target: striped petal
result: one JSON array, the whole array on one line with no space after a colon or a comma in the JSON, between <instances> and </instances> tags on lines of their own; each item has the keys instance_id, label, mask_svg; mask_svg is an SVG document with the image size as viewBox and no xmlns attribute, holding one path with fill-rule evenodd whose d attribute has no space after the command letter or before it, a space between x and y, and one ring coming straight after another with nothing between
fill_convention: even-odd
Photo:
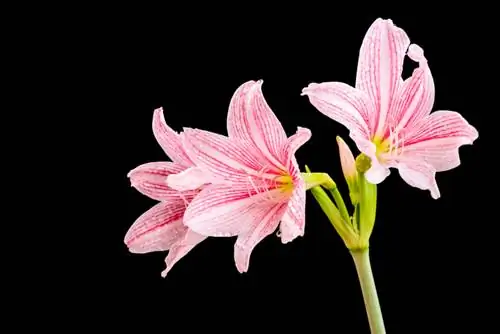
<instances>
[{"instance_id":1,"label":"striped petal","mask_svg":"<svg viewBox=\"0 0 500 334\"><path fill-rule=\"evenodd\" d=\"M254 220L262 218L269 206L279 202L282 197L280 190L272 190L258 193L252 188L250 184L246 185L241 184L235 185L217 185L213 184L206 187L197 195L187 208L184 218L184 224L197 233L202 235L218 237L223 236L235 236L249 228Z\"/></svg>"},{"instance_id":2,"label":"striped petal","mask_svg":"<svg viewBox=\"0 0 500 334\"><path fill-rule=\"evenodd\" d=\"M168 273L176 263L186 255L197 245L206 239L207 237L198 234L188 229L185 234L183 238L176 242L170 249L165 261L166 265L166 269L161 273L162 277L166 277Z\"/></svg>"},{"instance_id":3,"label":"striped petal","mask_svg":"<svg viewBox=\"0 0 500 334\"><path fill-rule=\"evenodd\" d=\"M176 132L167 125L164 118L163 109L159 108L154 111L153 120L153 132L156 139L167 155L173 161L186 167L194 165L185 152L182 145L181 139L178 133Z\"/></svg>"},{"instance_id":4,"label":"striped petal","mask_svg":"<svg viewBox=\"0 0 500 334\"><path fill-rule=\"evenodd\" d=\"M125 237L124 242L128 247L130 252L135 253L145 253L169 250L172 245L183 237L187 229L182 223L182 219L185 209L185 204L181 199L167 202L161 202L157 204L140 216L129 229Z\"/></svg>"},{"instance_id":5,"label":"striped petal","mask_svg":"<svg viewBox=\"0 0 500 334\"><path fill-rule=\"evenodd\" d=\"M176 174L183 171L185 167L176 163L168 162L151 162L139 166L129 172L128 176L130 179L131 185L143 194L153 199L160 201L164 201L179 198L179 193L178 191L167 186L167 178L169 175Z\"/></svg>"},{"instance_id":6,"label":"striped petal","mask_svg":"<svg viewBox=\"0 0 500 334\"><path fill-rule=\"evenodd\" d=\"M311 104L320 112L337 122L343 125L350 130L351 137L359 137L367 139L371 138L369 125L374 109L373 104L365 93L346 84L338 82L326 82L321 84L312 83L307 87L303 89L302 94L308 96Z\"/></svg>"},{"instance_id":7,"label":"striped petal","mask_svg":"<svg viewBox=\"0 0 500 334\"><path fill-rule=\"evenodd\" d=\"M394 126L393 131L397 133L400 129L410 128L418 121L430 114L434 103L435 91L433 78L422 49L413 43L409 48L408 55L411 59L419 63L419 67L415 69L411 77L406 80L402 85L390 116L391 122ZM389 127L385 132L386 138L389 134Z\"/></svg>"},{"instance_id":8,"label":"striped petal","mask_svg":"<svg viewBox=\"0 0 500 334\"><path fill-rule=\"evenodd\" d=\"M287 143L284 149L284 153L287 170L290 170L295 160L295 154L298 149L307 142L308 142L312 135L310 130L302 127L298 127L297 132L293 135L287 139Z\"/></svg>"},{"instance_id":9,"label":"striped petal","mask_svg":"<svg viewBox=\"0 0 500 334\"><path fill-rule=\"evenodd\" d=\"M260 152L259 156L264 156L271 164L280 169L284 169L286 164L282 149L285 145L287 140L286 134L281 124L267 103L262 92L262 86L263 80L246 82L237 90L232 99L229 110L227 124L229 136L240 139L245 142L251 142Z\"/></svg>"},{"instance_id":10,"label":"striped petal","mask_svg":"<svg viewBox=\"0 0 500 334\"><path fill-rule=\"evenodd\" d=\"M400 175L403 180L411 186L418 188L422 190L429 190L433 199L437 199L441 196L435 179L435 175L436 171L432 166L421 161L407 161L403 163L399 163L397 167Z\"/></svg>"},{"instance_id":11,"label":"striped petal","mask_svg":"<svg viewBox=\"0 0 500 334\"><path fill-rule=\"evenodd\" d=\"M222 181L246 182L249 176L262 177L273 177L273 175L267 174L263 171L269 170L269 166L264 166L255 158L255 152L242 145L240 141L234 140L224 136L206 131L195 129L185 129L183 134L184 142L184 146L190 157L196 164L199 167L212 174L213 177Z\"/></svg>"},{"instance_id":12,"label":"striped petal","mask_svg":"<svg viewBox=\"0 0 500 334\"><path fill-rule=\"evenodd\" d=\"M256 245L262 241L267 236L275 231L286 209L286 204L278 204L268 208L259 215L258 219L254 219L249 223L249 227L246 232L239 235L234 247L234 256L237 269L241 273L247 272L251 254Z\"/></svg>"},{"instance_id":13,"label":"striped petal","mask_svg":"<svg viewBox=\"0 0 500 334\"><path fill-rule=\"evenodd\" d=\"M471 145L478 137L478 131L465 120L460 114L450 111L437 111L416 123L414 128L409 132L402 148L402 154L403 158L413 160L419 160L431 165L438 172L452 169L460 165L459 148L463 145Z\"/></svg>"},{"instance_id":14,"label":"striped petal","mask_svg":"<svg viewBox=\"0 0 500 334\"><path fill-rule=\"evenodd\" d=\"M294 240L297 236L303 236L305 231L305 214L306 196L305 183L303 180L299 180L296 184L292 196L288 202L286 210L281 221L280 228L282 243L287 243Z\"/></svg>"},{"instance_id":15,"label":"striped petal","mask_svg":"<svg viewBox=\"0 0 500 334\"><path fill-rule=\"evenodd\" d=\"M391 20L385 20L378 18L371 26L368 30L364 38L360 51L358 63L356 82L356 87L368 94L370 100L374 102L375 108L374 113L371 117L370 128L375 130L374 134L378 136L383 136L385 130L388 113L393 103L398 88L402 83L402 73L404 57L410 43L409 38L403 30L395 26Z\"/></svg>"}]
</instances>

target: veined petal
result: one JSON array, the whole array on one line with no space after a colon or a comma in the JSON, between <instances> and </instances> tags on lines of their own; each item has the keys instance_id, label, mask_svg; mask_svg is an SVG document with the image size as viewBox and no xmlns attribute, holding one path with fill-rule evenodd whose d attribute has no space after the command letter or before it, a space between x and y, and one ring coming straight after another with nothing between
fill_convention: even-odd
<instances>
[{"instance_id":1,"label":"veined petal","mask_svg":"<svg viewBox=\"0 0 500 334\"><path fill-rule=\"evenodd\" d=\"M186 167L194 165L185 152L179 134L172 129L166 124L162 108L159 108L154 111L153 122L153 132L156 139L167 155L171 159L175 162L181 164Z\"/></svg>"},{"instance_id":2,"label":"veined petal","mask_svg":"<svg viewBox=\"0 0 500 334\"><path fill-rule=\"evenodd\" d=\"M191 230L187 229L185 234L183 238L176 242L171 248L167 257L165 261L166 265L166 269L161 273L162 277L166 277L168 273L177 262L181 259L188 253L197 245L206 239L207 237L196 233Z\"/></svg>"},{"instance_id":3,"label":"veined petal","mask_svg":"<svg viewBox=\"0 0 500 334\"><path fill-rule=\"evenodd\" d=\"M322 113L327 116L343 125L350 130L352 136L362 137L366 139L371 138L369 123L373 113L374 108L372 103L365 93L346 84L338 82L327 82L319 84L313 82L307 87L302 90L302 95L307 95L312 105Z\"/></svg>"},{"instance_id":4,"label":"veined petal","mask_svg":"<svg viewBox=\"0 0 500 334\"><path fill-rule=\"evenodd\" d=\"M179 164L171 162L151 162L139 166L132 170L128 173L132 186L136 188L141 193L153 199L161 201L169 200L179 198L179 193L178 191L167 186L167 176L178 173L183 171L185 167Z\"/></svg>"},{"instance_id":5,"label":"veined petal","mask_svg":"<svg viewBox=\"0 0 500 334\"><path fill-rule=\"evenodd\" d=\"M415 69L411 77L404 81L397 95L397 98L389 116L393 125L393 131L397 133L402 129L406 128L410 128L418 121L430 114L434 103L435 91L433 78L422 49L418 46L414 44L409 46L408 55L411 59L419 63L419 67ZM385 134L386 138L389 134L390 129L388 127Z\"/></svg>"},{"instance_id":6,"label":"veined petal","mask_svg":"<svg viewBox=\"0 0 500 334\"><path fill-rule=\"evenodd\" d=\"M267 103L263 95L262 90L263 80L258 80L249 91L247 97L246 115L245 113L249 135L255 144L269 161L279 168L284 169L286 165L286 161L282 155L282 148L286 145L287 137L282 125L273 112Z\"/></svg>"},{"instance_id":7,"label":"veined petal","mask_svg":"<svg viewBox=\"0 0 500 334\"><path fill-rule=\"evenodd\" d=\"M250 184L220 185L213 184L206 187L195 197L188 207L184 216L184 224L197 233L207 236L212 236L216 237L225 236L233 236L243 232L249 228L251 222L259 217L271 206L279 203L283 196L280 190L269 190L261 193L257 193Z\"/></svg>"},{"instance_id":8,"label":"veined petal","mask_svg":"<svg viewBox=\"0 0 500 334\"><path fill-rule=\"evenodd\" d=\"M400 175L406 183L407 183L411 186L424 190L429 190L433 199L437 199L441 196L435 179L435 175L436 171L432 166L426 163L419 161L406 161L403 163L399 163L397 167Z\"/></svg>"},{"instance_id":9,"label":"veined petal","mask_svg":"<svg viewBox=\"0 0 500 334\"><path fill-rule=\"evenodd\" d=\"M167 202L161 202L157 204L140 216L129 229L124 239L125 244L128 246L130 252L135 253L144 253L168 250L173 244L183 237L187 228L182 224L182 219L185 209L185 205L183 201L179 199Z\"/></svg>"},{"instance_id":10,"label":"veined petal","mask_svg":"<svg viewBox=\"0 0 500 334\"><path fill-rule=\"evenodd\" d=\"M460 165L460 159L458 150L460 146L472 144L478 137L478 131L465 120L460 114L450 111L437 111L416 123L414 127L408 134L402 148L402 157L406 159L417 160L423 161L433 166L438 172L448 170L456 167Z\"/></svg>"},{"instance_id":11,"label":"veined petal","mask_svg":"<svg viewBox=\"0 0 500 334\"><path fill-rule=\"evenodd\" d=\"M286 204L278 204L267 208L267 210L263 211L264 214L259 216L260 219L254 219L250 222L249 227L246 232L239 235L234 247L234 255L236 266L239 272L243 273L248 271L250 257L252 252L256 245L262 241L267 236L274 232L278 226L281 218L286 209Z\"/></svg>"},{"instance_id":12,"label":"veined petal","mask_svg":"<svg viewBox=\"0 0 500 334\"><path fill-rule=\"evenodd\" d=\"M167 178L166 182L168 186L176 190L181 191L193 190L201 188L203 185L211 183L212 179L211 175L202 169L198 167L191 167L179 173L170 175Z\"/></svg>"},{"instance_id":13,"label":"veined petal","mask_svg":"<svg viewBox=\"0 0 500 334\"><path fill-rule=\"evenodd\" d=\"M403 30L395 26L391 20L385 20L378 18L371 26L368 30L365 36L360 50L357 73L356 84L356 88L366 92L375 105L374 115L372 115L373 122L369 122L370 129L375 129L374 134L381 137L385 131L387 115L393 103L398 88L402 81L401 77L403 66L404 57L410 43L409 38Z\"/></svg>"},{"instance_id":14,"label":"veined petal","mask_svg":"<svg viewBox=\"0 0 500 334\"><path fill-rule=\"evenodd\" d=\"M275 177L273 175L265 173L267 166L263 166L255 159L254 152L248 149L248 147L242 146L240 142L218 134L196 129L185 129L183 134L184 146L190 157L196 164L204 170L210 172L213 176L222 180L236 181L245 180L249 176Z\"/></svg>"},{"instance_id":15,"label":"veined petal","mask_svg":"<svg viewBox=\"0 0 500 334\"><path fill-rule=\"evenodd\" d=\"M303 236L305 231L305 211L306 199L305 182L301 179L296 182L294 191L289 201L288 202L286 210L281 220L280 229L282 243L287 243L294 240L297 236Z\"/></svg>"},{"instance_id":16,"label":"veined petal","mask_svg":"<svg viewBox=\"0 0 500 334\"><path fill-rule=\"evenodd\" d=\"M288 138L284 153L287 170L289 170L294 158L296 151L310 139L312 134L310 130L302 127L298 127L297 131L295 134Z\"/></svg>"}]
</instances>

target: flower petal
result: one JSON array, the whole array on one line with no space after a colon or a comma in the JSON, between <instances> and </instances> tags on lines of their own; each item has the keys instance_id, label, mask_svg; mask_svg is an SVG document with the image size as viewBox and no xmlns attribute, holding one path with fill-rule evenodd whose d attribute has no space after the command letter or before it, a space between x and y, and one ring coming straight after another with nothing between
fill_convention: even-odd
<instances>
[{"instance_id":1,"label":"flower petal","mask_svg":"<svg viewBox=\"0 0 500 334\"><path fill-rule=\"evenodd\" d=\"M195 197L188 207L184 216L184 224L197 233L207 236L221 237L222 236L233 236L243 232L249 228L251 222L258 217L262 217L262 213L271 205L273 205L282 198L280 190L274 190L258 193L249 185L240 184L232 185L218 185L214 184L206 187Z\"/></svg>"},{"instance_id":2,"label":"flower petal","mask_svg":"<svg viewBox=\"0 0 500 334\"><path fill-rule=\"evenodd\" d=\"M385 20L378 18L371 26L368 30L364 38L360 51L357 70L356 87L357 88L367 93L375 105L374 113L372 116L374 122L370 122L370 129L375 129L374 134L381 137L385 131L385 122L399 86L402 81L401 77L403 66L404 57L410 43L409 38L403 30L395 26L391 20Z\"/></svg>"},{"instance_id":3,"label":"flower petal","mask_svg":"<svg viewBox=\"0 0 500 334\"><path fill-rule=\"evenodd\" d=\"M402 156L407 159L420 160L432 165L438 172L445 171L456 167L460 165L460 159L458 150L460 146L472 144L478 137L478 131L465 120L460 114L450 111L437 111L416 123L412 131L409 132L402 149Z\"/></svg>"},{"instance_id":4,"label":"flower petal","mask_svg":"<svg viewBox=\"0 0 500 334\"><path fill-rule=\"evenodd\" d=\"M429 115L434 104L435 90L433 78L426 59L423 54L423 50L419 46L412 44L409 48L408 54L411 59L419 62L419 67L415 69L411 77L404 81L400 89L396 100L390 114L391 122L396 128L392 130L396 133L402 129L412 127L414 123ZM389 134L389 127L385 134L386 138Z\"/></svg>"},{"instance_id":5,"label":"flower petal","mask_svg":"<svg viewBox=\"0 0 500 334\"><path fill-rule=\"evenodd\" d=\"M292 196L288 202L286 210L281 220L280 229L282 243L287 243L294 240L297 236L303 236L305 231L305 212L306 198L305 183L302 179L296 182L296 184Z\"/></svg>"},{"instance_id":6,"label":"flower petal","mask_svg":"<svg viewBox=\"0 0 500 334\"><path fill-rule=\"evenodd\" d=\"M287 170L289 170L295 159L294 156L297 150L308 141L311 137L311 132L308 128L298 127L295 134L288 138L284 153Z\"/></svg>"},{"instance_id":7,"label":"flower petal","mask_svg":"<svg viewBox=\"0 0 500 334\"><path fill-rule=\"evenodd\" d=\"M428 190L431 192L431 196L435 199L437 199L441 196L435 179L435 175L436 171L432 166L423 162L417 161L408 161L404 163L399 163L397 167L399 171L400 176L411 186L424 190Z\"/></svg>"},{"instance_id":8,"label":"flower petal","mask_svg":"<svg viewBox=\"0 0 500 334\"><path fill-rule=\"evenodd\" d=\"M159 108L154 111L153 122L153 132L156 139L167 155L171 159L175 162L187 167L194 165L185 152L182 145L181 139L178 133L177 133L166 124L162 108Z\"/></svg>"},{"instance_id":9,"label":"flower petal","mask_svg":"<svg viewBox=\"0 0 500 334\"><path fill-rule=\"evenodd\" d=\"M389 165L387 165L385 161L379 161L379 158L377 157L375 144L367 140L359 138L353 138L357 145L358 149L371 159L371 166L365 174L367 181L373 184L378 184L384 181L390 174Z\"/></svg>"},{"instance_id":10,"label":"flower petal","mask_svg":"<svg viewBox=\"0 0 500 334\"><path fill-rule=\"evenodd\" d=\"M257 81L250 81L242 85L233 96L229 109L227 125L229 136L241 139L245 142L252 142L255 146L267 160L277 168L284 169L285 164L284 157L281 156L282 150L286 143L287 137L281 123L277 118L267 103L262 92L262 86L263 80Z\"/></svg>"},{"instance_id":11,"label":"flower petal","mask_svg":"<svg viewBox=\"0 0 500 334\"><path fill-rule=\"evenodd\" d=\"M278 226L279 222L285 211L287 206L284 204L280 204L269 207L264 213L266 214L260 216L261 219L253 219L248 230L246 232L239 235L234 246L234 256L237 269L241 273L247 272L249 266L249 262L251 254L256 245L260 242L267 236L274 232Z\"/></svg>"},{"instance_id":12,"label":"flower petal","mask_svg":"<svg viewBox=\"0 0 500 334\"><path fill-rule=\"evenodd\" d=\"M174 244L169 251L169 253L165 261L166 265L166 269L161 273L162 277L166 277L168 273L177 262L181 259L188 253L197 245L203 241L207 238L188 229L185 234L184 237Z\"/></svg>"},{"instance_id":13,"label":"flower petal","mask_svg":"<svg viewBox=\"0 0 500 334\"><path fill-rule=\"evenodd\" d=\"M167 186L167 176L181 172L185 167L176 163L168 162L151 162L139 166L132 170L128 173L132 186L136 188L141 193L153 199L161 201L169 200L179 198L179 193L178 191Z\"/></svg>"},{"instance_id":14,"label":"flower petal","mask_svg":"<svg viewBox=\"0 0 500 334\"><path fill-rule=\"evenodd\" d=\"M167 177L166 184L173 189L180 191L185 191L198 189L202 187L203 185L211 183L212 179L209 174L198 167L191 167L179 173L170 175Z\"/></svg>"},{"instance_id":15,"label":"flower petal","mask_svg":"<svg viewBox=\"0 0 500 334\"><path fill-rule=\"evenodd\" d=\"M183 139L184 146L191 159L201 168L211 173L214 177L222 181L238 181L245 180L250 176L260 176L275 177L264 173L266 166L261 165L255 157L254 151L246 149L240 142L221 135L202 130L185 128L183 135Z\"/></svg>"},{"instance_id":16,"label":"flower petal","mask_svg":"<svg viewBox=\"0 0 500 334\"><path fill-rule=\"evenodd\" d=\"M161 202L157 204L140 216L129 229L124 239L125 244L128 246L130 252L135 253L144 253L168 250L173 244L183 237L187 228L182 224L182 219L185 209L185 204L181 199L167 202Z\"/></svg>"},{"instance_id":17,"label":"flower petal","mask_svg":"<svg viewBox=\"0 0 500 334\"><path fill-rule=\"evenodd\" d=\"M365 93L346 84L338 82L327 82L319 84L313 82L307 87L302 90L302 95L307 95L312 105L320 112L343 125L349 129L352 136L361 137L367 139L371 138L369 125L369 121L372 117L373 109L373 104Z\"/></svg>"}]
</instances>

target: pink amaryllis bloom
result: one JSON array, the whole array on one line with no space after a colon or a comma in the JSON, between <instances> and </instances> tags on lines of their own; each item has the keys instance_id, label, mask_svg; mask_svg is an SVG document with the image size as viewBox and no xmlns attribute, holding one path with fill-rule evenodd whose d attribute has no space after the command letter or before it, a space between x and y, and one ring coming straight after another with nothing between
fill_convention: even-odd
<instances>
[{"instance_id":1,"label":"pink amaryllis bloom","mask_svg":"<svg viewBox=\"0 0 500 334\"><path fill-rule=\"evenodd\" d=\"M401 177L411 186L430 191L433 198L439 198L440 194L435 179L435 173L452 169L460 164L458 148L465 144L472 144L478 137L478 132L460 114L450 111L437 111L431 114L431 110L434 102L434 82L422 48L410 42L407 34L390 20L377 19L369 29L363 41L360 51L355 88L340 82L313 83L303 90L303 95L307 95L310 101L319 111L348 128L351 136L360 151L372 159L371 167L366 173L367 181L376 184L382 182L390 173L389 168L397 168ZM403 80L401 76L405 55L419 64L410 78Z\"/></svg>"},{"instance_id":2,"label":"pink amaryllis bloom","mask_svg":"<svg viewBox=\"0 0 500 334\"><path fill-rule=\"evenodd\" d=\"M304 234L305 218L305 198L306 188L294 155L297 149L310 139L311 133L308 129L298 128L297 133L288 138L281 124L264 99L261 88L262 81L249 81L240 86L231 99L227 121L228 137L213 133L196 129L184 129L183 136L184 147L188 155L212 182L197 195L190 204L184 215L184 224L196 233L207 236L238 236L234 248L235 263L239 272L244 272L248 270L250 255L256 245L280 226L281 240L286 243ZM183 181L177 176L168 178L169 185L183 189L189 188L190 179L187 175Z\"/></svg>"},{"instance_id":3,"label":"pink amaryllis bloom","mask_svg":"<svg viewBox=\"0 0 500 334\"><path fill-rule=\"evenodd\" d=\"M195 174L196 170L192 161L185 152L179 135L166 124L163 116L163 112L161 108L154 111L153 122L153 132L155 137L160 145L173 162L152 162L141 165L128 173L132 186L145 195L160 202L139 217L130 228L126 234L124 241L131 253L145 253L170 250L165 260L167 268L161 273L164 278L174 264L178 261L206 237L189 230L183 223L183 217L186 208L199 191L200 184L191 190L178 191L166 185L167 176L179 173L188 173Z\"/></svg>"}]
</instances>

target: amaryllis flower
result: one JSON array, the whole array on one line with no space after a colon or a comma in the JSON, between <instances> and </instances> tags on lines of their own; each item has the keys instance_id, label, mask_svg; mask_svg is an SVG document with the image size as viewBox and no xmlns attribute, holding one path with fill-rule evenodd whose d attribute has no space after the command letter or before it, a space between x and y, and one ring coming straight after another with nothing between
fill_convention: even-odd
<instances>
[{"instance_id":1,"label":"amaryllis flower","mask_svg":"<svg viewBox=\"0 0 500 334\"><path fill-rule=\"evenodd\" d=\"M126 234L124 242L132 253L145 253L170 250L165 260L167 267L162 273L162 277L166 275L173 265L206 237L189 230L183 223L183 218L186 207L200 190L198 188L201 184L191 190L181 191L170 188L166 182L167 176L188 171L195 175L196 170L192 161L186 154L182 146L180 136L165 123L162 108L155 110L153 118L153 133L160 145L173 162L152 162L141 165L128 173L132 185L143 194L160 202L138 218Z\"/></svg>"},{"instance_id":2,"label":"amaryllis flower","mask_svg":"<svg viewBox=\"0 0 500 334\"><path fill-rule=\"evenodd\" d=\"M377 19L368 30L361 47L360 51L355 88L340 82L313 83L303 90L303 95L308 95L310 101L319 111L347 127L359 150L371 159L371 167L365 174L368 181L376 184L382 182L389 174L389 168L397 168L402 178L413 187L430 190L432 198L438 198L440 194L435 180L435 173L452 169L460 164L458 148L465 144L472 144L478 137L478 132L458 113L450 111L437 111L430 114L434 101L434 82L422 48L410 42L405 32L393 24L391 20ZM401 76L405 54L419 65L410 78L403 80Z\"/></svg>"},{"instance_id":3,"label":"amaryllis flower","mask_svg":"<svg viewBox=\"0 0 500 334\"><path fill-rule=\"evenodd\" d=\"M227 124L229 137L196 129L185 129L182 135L184 147L189 156L211 181L194 199L190 204L184 215L184 224L196 233L207 236L238 236L235 245L234 254L237 268L241 273L248 270L250 255L256 245L280 226L281 240L286 243L304 234L305 218L305 196L306 188L294 155L297 149L310 139L311 133L308 129L301 128L292 136L288 138L281 124L265 101L261 89L262 81L249 81L240 86L234 94L230 103ZM179 176L167 178L170 186L188 189L191 181L188 175L181 180ZM197 187L198 181L192 186Z\"/></svg>"}]
</instances>

